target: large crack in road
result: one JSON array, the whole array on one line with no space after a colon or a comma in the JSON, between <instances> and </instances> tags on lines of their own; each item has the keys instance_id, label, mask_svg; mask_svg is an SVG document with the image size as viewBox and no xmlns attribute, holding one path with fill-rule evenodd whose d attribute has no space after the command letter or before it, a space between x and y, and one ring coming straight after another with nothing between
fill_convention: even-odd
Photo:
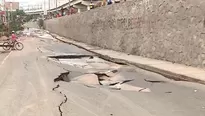
<instances>
[{"instance_id":1,"label":"large crack in road","mask_svg":"<svg viewBox=\"0 0 205 116\"><path fill-rule=\"evenodd\" d=\"M48 56L49 58L62 59L74 59L87 58L92 59L95 57L92 55L59 55L57 56Z\"/></svg>"},{"instance_id":2,"label":"large crack in road","mask_svg":"<svg viewBox=\"0 0 205 116\"><path fill-rule=\"evenodd\" d=\"M61 107L64 106L62 105L66 103L68 99L67 96L60 91L58 91L62 96L63 94L64 99L60 104L58 107L58 108L60 115L61 116L63 116L63 112ZM53 90L53 91L57 92L57 90L55 89L57 89L61 86L59 84L51 90Z\"/></svg>"},{"instance_id":3,"label":"large crack in road","mask_svg":"<svg viewBox=\"0 0 205 116\"><path fill-rule=\"evenodd\" d=\"M62 101L58 107L60 114L60 116L63 116L63 112L61 108L63 104L65 104L67 101L67 96L61 92L59 93L62 94L64 97L64 101Z\"/></svg>"}]
</instances>

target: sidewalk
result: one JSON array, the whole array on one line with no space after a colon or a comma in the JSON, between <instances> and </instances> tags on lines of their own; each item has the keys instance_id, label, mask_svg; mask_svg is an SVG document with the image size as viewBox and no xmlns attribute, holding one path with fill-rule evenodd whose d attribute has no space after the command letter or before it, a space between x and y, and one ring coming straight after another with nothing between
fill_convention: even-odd
<instances>
[{"instance_id":1,"label":"sidewalk","mask_svg":"<svg viewBox=\"0 0 205 116\"><path fill-rule=\"evenodd\" d=\"M75 45L76 46L84 49L96 54L101 58L117 63L132 65L133 65L146 70L160 74L170 79L172 79L178 81L185 81L194 82L202 84L205 84L205 70L197 68L173 63L165 61L158 60L146 58L140 56L130 55L124 53L118 52L111 50L103 49L99 47L95 47L84 43L78 42L58 36L58 35L49 33L53 36L53 37L63 42Z\"/></svg>"}]
</instances>

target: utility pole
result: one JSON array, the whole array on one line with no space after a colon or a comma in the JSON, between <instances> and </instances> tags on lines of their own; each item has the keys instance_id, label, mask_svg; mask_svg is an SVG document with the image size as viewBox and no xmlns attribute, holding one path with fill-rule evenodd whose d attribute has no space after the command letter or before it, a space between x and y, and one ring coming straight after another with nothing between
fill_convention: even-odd
<instances>
[{"instance_id":1,"label":"utility pole","mask_svg":"<svg viewBox=\"0 0 205 116\"><path fill-rule=\"evenodd\" d=\"M7 22L7 14L5 6L5 0L2 0L3 9L2 9L5 13L5 15L4 20L5 18L4 22Z\"/></svg>"},{"instance_id":2,"label":"utility pole","mask_svg":"<svg viewBox=\"0 0 205 116\"><path fill-rule=\"evenodd\" d=\"M72 9L70 9L71 5L70 2L72 1L68 0L69 4L69 6L68 11L70 16L71 12L70 10Z\"/></svg>"},{"instance_id":3,"label":"utility pole","mask_svg":"<svg viewBox=\"0 0 205 116\"><path fill-rule=\"evenodd\" d=\"M46 4L46 0L44 0L44 16L48 15L47 14Z\"/></svg>"},{"instance_id":4,"label":"utility pole","mask_svg":"<svg viewBox=\"0 0 205 116\"><path fill-rule=\"evenodd\" d=\"M46 10L46 7L45 9L46 5L46 0L44 0L44 10Z\"/></svg>"},{"instance_id":5,"label":"utility pole","mask_svg":"<svg viewBox=\"0 0 205 116\"><path fill-rule=\"evenodd\" d=\"M56 7L57 9L57 4L58 0L56 0Z\"/></svg>"},{"instance_id":6,"label":"utility pole","mask_svg":"<svg viewBox=\"0 0 205 116\"><path fill-rule=\"evenodd\" d=\"M71 5L70 2L72 1L69 0L69 10Z\"/></svg>"},{"instance_id":7,"label":"utility pole","mask_svg":"<svg viewBox=\"0 0 205 116\"><path fill-rule=\"evenodd\" d=\"M2 0L3 9L1 10L5 11L5 0Z\"/></svg>"}]
</instances>

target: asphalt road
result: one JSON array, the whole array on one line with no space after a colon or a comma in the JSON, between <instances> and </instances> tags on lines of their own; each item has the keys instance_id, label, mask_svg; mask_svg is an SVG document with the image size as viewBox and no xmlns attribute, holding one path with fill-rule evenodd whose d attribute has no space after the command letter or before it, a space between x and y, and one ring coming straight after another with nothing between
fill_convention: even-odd
<instances>
[{"instance_id":1,"label":"asphalt road","mask_svg":"<svg viewBox=\"0 0 205 116\"><path fill-rule=\"evenodd\" d=\"M67 59L61 60L47 58L48 56L59 55L72 54L90 55L95 56L95 55L79 48L55 40L48 36L43 36L39 37L23 37L23 42L25 46L24 50L20 51L13 51L9 53L4 53L0 54L0 116L195 116L205 116L205 86L199 84L183 82L177 82L167 79L163 76L134 67L121 65L108 62L96 57L93 59ZM105 86L86 86L83 84L72 82L68 82L62 81L54 82L54 79L58 77L62 73L69 71L78 72L77 76L86 73L101 71L107 71L117 69L119 70L118 74L127 79L131 79L133 81L126 83L137 87L148 88L152 91L149 93L126 90L115 90Z\"/></svg>"}]
</instances>

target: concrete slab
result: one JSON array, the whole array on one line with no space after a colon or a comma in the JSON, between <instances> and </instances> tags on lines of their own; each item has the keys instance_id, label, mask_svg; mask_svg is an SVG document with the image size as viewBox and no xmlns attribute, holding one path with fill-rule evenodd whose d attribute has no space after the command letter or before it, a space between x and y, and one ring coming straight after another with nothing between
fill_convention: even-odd
<instances>
[{"instance_id":1,"label":"concrete slab","mask_svg":"<svg viewBox=\"0 0 205 116\"><path fill-rule=\"evenodd\" d=\"M81 83L87 85L99 85L99 83L97 75L93 74L84 74L86 75L79 76L72 80L73 81L79 83Z\"/></svg>"},{"instance_id":2,"label":"concrete slab","mask_svg":"<svg viewBox=\"0 0 205 116\"><path fill-rule=\"evenodd\" d=\"M150 92L152 91L148 88L143 88L134 86L127 84L123 84L121 85L120 86L121 90L131 91L142 92Z\"/></svg>"}]
</instances>

